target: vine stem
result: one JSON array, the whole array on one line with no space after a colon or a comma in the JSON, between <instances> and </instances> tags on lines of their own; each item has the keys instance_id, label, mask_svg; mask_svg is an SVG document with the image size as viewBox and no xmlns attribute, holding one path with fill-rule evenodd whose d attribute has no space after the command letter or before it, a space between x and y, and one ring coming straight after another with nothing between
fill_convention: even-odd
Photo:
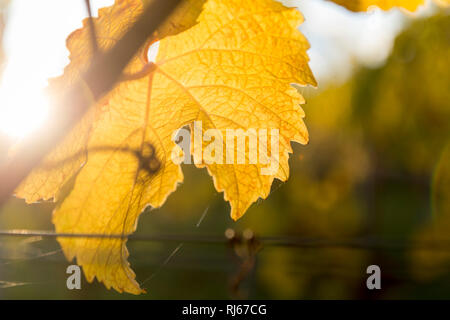
<instances>
[{"instance_id":1,"label":"vine stem","mask_svg":"<svg viewBox=\"0 0 450 320\"><path fill-rule=\"evenodd\" d=\"M111 90L122 75L124 69L138 50L143 46L145 42L169 16L182 0L155 0L148 5L135 23L116 44L113 48L105 52L98 52L93 58L90 65L81 80L74 84L71 88L55 97L52 102L52 106L59 106L51 108L54 121L50 122L46 128L42 128L22 141L15 149L13 154L0 169L0 206L6 202L20 183L65 136L83 116L89 108Z\"/></svg>"},{"instance_id":2,"label":"vine stem","mask_svg":"<svg viewBox=\"0 0 450 320\"><path fill-rule=\"evenodd\" d=\"M91 5L90 0L85 0L85 4L88 14L89 20L89 29L91 37L91 43L94 54L98 52L98 48L96 32L95 26L93 18Z\"/></svg>"}]
</instances>

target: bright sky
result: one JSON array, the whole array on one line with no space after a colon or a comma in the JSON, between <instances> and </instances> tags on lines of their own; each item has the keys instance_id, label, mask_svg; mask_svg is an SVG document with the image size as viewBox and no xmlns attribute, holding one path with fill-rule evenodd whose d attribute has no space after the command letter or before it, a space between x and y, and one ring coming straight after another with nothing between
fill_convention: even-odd
<instances>
[{"instance_id":1,"label":"bright sky","mask_svg":"<svg viewBox=\"0 0 450 320\"><path fill-rule=\"evenodd\" d=\"M41 0L37 1L23 0L13 0L9 12L4 44L8 60L0 84L0 130L13 138L20 138L30 132L42 123L46 116L46 98L41 91L46 87L48 78L60 75L64 67L68 62L68 54L65 44L66 37L75 29L81 27L81 20L87 15L83 0ZM321 85L330 79L343 79L351 73L352 66L355 62L370 65L382 63L389 53L396 34L401 30L406 15L395 9L388 12L375 10L367 14L356 14L323 0L283 0L286 5L299 7L306 19L301 29L310 41L312 47L309 53L313 71ZM93 12L97 12L97 8L112 4L114 0L92 0ZM430 11L430 3L427 9L422 9L420 14Z\"/></svg>"},{"instance_id":2,"label":"bright sky","mask_svg":"<svg viewBox=\"0 0 450 320\"><path fill-rule=\"evenodd\" d=\"M426 5L421 7L413 14L404 12L396 8L386 11L373 7L369 12L357 13L351 12L340 6L325 0L283 0L282 2L291 7L298 7L306 20L300 28L311 44L309 55L311 59L310 65L320 85L330 81L345 80L351 73L354 65L360 64L370 67L381 65L389 55L396 37L411 18L431 14L434 9L431 0L426 0Z\"/></svg>"}]
</instances>

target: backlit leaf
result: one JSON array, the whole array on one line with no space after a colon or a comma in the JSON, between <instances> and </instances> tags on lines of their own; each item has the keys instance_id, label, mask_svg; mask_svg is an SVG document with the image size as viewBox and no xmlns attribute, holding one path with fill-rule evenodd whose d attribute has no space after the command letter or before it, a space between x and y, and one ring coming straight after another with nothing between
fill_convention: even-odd
<instances>
[{"instance_id":1,"label":"backlit leaf","mask_svg":"<svg viewBox=\"0 0 450 320\"><path fill-rule=\"evenodd\" d=\"M279 166L272 174L264 175L260 172L266 165L252 164L215 164L197 163L199 167L206 166L214 181L215 188L230 202L232 219L239 219L257 198L267 198L274 178L285 181L289 174L288 157L292 150L289 142L307 143L308 135L303 119L304 113L300 106L305 100L290 84L317 85L308 65L307 51L309 44L297 28L303 20L300 13L272 0L208 0L194 26L193 20L203 1L180 10L172 19L175 23L162 26L143 51L139 52L126 69L127 75L104 100L97 104L54 152L48 156L47 162L63 164L37 168L17 190L17 195L31 201L54 197L65 183L78 171L72 190L55 211L52 219L58 232L75 233L129 234L135 231L139 215L147 207L160 207L183 179L182 168L171 160L172 151L176 146L172 139L176 130L202 120L203 131L215 128L225 133L227 129L279 129ZM96 278L110 288L136 294L142 291L127 260L128 254L124 239L63 238L59 240L68 259L76 258L83 269L89 282ZM95 19L99 44L102 49L111 47L142 11L141 1L117 0L114 6L100 10L99 18ZM87 24L68 38L68 46L71 52L71 62L60 79L55 80L58 85L69 86L89 62L90 54ZM146 48L157 39L161 39L155 63L148 62Z\"/></svg>"},{"instance_id":2,"label":"backlit leaf","mask_svg":"<svg viewBox=\"0 0 450 320\"><path fill-rule=\"evenodd\" d=\"M343 6L352 11L358 12L359 11L366 11L372 6L376 6L384 10L388 10L394 7L398 7L403 8L409 11L415 11L419 6L424 4L424 0L330 0L332 1L342 6Z\"/></svg>"}]
</instances>

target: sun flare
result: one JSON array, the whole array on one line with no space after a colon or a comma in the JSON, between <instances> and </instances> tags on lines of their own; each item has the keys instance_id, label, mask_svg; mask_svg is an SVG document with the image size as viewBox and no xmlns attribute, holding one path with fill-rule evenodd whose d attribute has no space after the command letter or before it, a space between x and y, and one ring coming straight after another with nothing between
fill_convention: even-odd
<instances>
[{"instance_id":1,"label":"sun flare","mask_svg":"<svg viewBox=\"0 0 450 320\"><path fill-rule=\"evenodd\" d=\"M49 119L49 99L46 95L47 79L61 75L64 67L69 61L65 42L68 35L74 30L80 27L82 18L86 17L87 13L82 3L78 0L68 0L64 1L50 0L31 1L27 0L16 0L11 2L8 12L8 17L3 42L6 59L4 63L4 69L1 75L0 92L0 134L9 136L11 140L17 140L29 136L41 126L45 127L45 121ZM98 8L110 5L115 1L111 0L96 0L91 2L93 11L96 15ZM61 14L47 14L51 11ZM45 15L45 19L41 18Z\"/></svg>"},{"instance_id":2,"label":"sun flare","mask_svg":"<svg viewBox=\"0 0 450 320\"><path fill-rule=\"evenodd\" d=\"M48 115L48 99L44 92L40 88L30 85L31 86L17 84L12 86L4 85L0 88L0 131L13 139L18 139L23 138L39 128L45 121Z\"/></svg>"}]
</instances>

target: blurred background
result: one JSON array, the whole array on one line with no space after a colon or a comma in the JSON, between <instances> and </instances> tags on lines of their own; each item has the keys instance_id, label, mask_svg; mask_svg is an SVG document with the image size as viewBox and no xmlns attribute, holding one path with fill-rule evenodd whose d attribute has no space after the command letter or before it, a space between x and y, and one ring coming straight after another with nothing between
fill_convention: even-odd
<instances>
[{"instance_id":1,"label":"blurred background","mask_svg":"<svg viewBox=\"0 0 450 320\"><path fill-rule=\"evenodd\" d=\"M295 145L290 159L291 175L286 183L275 182L269 199L256 202L237 223L230 219L228 205L216 191L206 171L184 165L185 181L161 209L148 211L141 216L136 235L187 235L179 241L129 241L130 261L138 280L149 293L137 297L106 290L102 284L82 282L82 290L69 291L66 287L66 269L68 265L56 240L38 237L14 238L0 235L0 298L107 299L215 299L240 298L263 299L366 299L450 298L450 13L429 1L414 14L395 9L386 12L376 9L363 13L354 13L325 0L292 0L283 3L299 8L307 20L300 28L311 42L311 67L319 82L319 88L297 88L306 98L306 122L310 132L310 143L306 146ZM45 117L45 103L38 103L47 78L57 76L68 61L64 41L70 32L81 26L81 19L86 16L84 1L78 0L0 1L3 47L1 51L2 79L0 89L0 163L5 157L7 147L33 127L40 118ZM0 210L0 229L53 230L51 219L52 203L25 205L22 200L13 199ZM223 236L228 227L247 235L253 233L259 243L192 243L190 237ZM366 267L372 264L381 266L382 290L366 290ZM92 1L94 11L114 1ZM8 108L9 101L16 101L17 108ZM21 118L21 128L14 120ZM279 241L267 241L276 236Z\"/></svg>"}]
</instances>

